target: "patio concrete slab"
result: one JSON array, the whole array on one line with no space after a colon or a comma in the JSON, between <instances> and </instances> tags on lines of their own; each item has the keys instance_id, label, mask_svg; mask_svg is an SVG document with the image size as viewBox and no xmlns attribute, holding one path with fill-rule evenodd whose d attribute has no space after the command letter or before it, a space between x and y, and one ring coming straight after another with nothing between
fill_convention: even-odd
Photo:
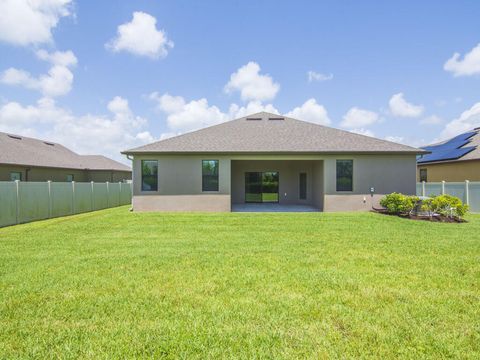
<instances>
[{"instance_id":1,"label":"patio concrete slab","mask_svg":"<svg viewBox=\"0 0 480 360\"><path fill-rule=\"evenodd\" d=\"M286 205L275 203L249 203L247 204L232 204L232 212L318 212L319 210L313 206L305 205Z\"/></svg>"}]
</instances>

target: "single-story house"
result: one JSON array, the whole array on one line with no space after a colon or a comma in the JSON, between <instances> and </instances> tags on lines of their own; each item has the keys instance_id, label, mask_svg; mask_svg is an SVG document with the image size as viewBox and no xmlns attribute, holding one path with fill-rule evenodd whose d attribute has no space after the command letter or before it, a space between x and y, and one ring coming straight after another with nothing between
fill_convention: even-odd
<instances>
[{"instance_id":1,"label":"single-story house","mask_svg":"<svg viewBox=\"0 0 480 360\"><path fill-rule=\"evenodd\" d=\"M415 195L416 187L416 156L426 151L411 147L270 113L262 112L122 152L133 160L133 210L138 211L230 211L240 205L252 203L272 203L282 205L306 205L321 211L335 211L368 210L381 196L395 191Z\"/></svg>"},{"instance_id":2,"label":"single-story house","mask_svg":"<svg viewBox=\"0 0 480 360\"><path fill-rule=\"evenodd\" d=\"M463 133L443 142L422 148L430 153L418 157L417 162L417 181L438 182L444 181L449 182L462 182L466 180L475 181L480 181L480 127L464 133Z\"/></svg>"},{"instance_id":3,"label":"single-story house","mask_svg":"<svg viewBox=\"0 0 480 360\"><path fill-rule=\"evenodd\" d=\"M99 182L117 182L131 179L131 169L127 166L104 156L98 155L80 155L57 143L16 135L0 132L0 181L11 181L15 180L26 181L38 181L71 182L69 181L86 182L94 181Z\"/></svg>"}]
</instances>

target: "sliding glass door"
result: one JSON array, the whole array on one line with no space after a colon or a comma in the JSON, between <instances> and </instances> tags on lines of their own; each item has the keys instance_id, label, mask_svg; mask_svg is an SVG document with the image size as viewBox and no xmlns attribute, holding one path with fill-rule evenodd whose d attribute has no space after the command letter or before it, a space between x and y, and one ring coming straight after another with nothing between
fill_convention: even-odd
<instances>
[{"instance_id":1,"label":"sliding glass door","mask_svg":"<svg viewBox=\"0 0 480 360\"><path fill-rule=\"evenodd\" d=\"M245 172L245 202L252 202L256 203L267 202L279 202L279 173L271 171L269 172Z\"/></svg>"}]
</instances>

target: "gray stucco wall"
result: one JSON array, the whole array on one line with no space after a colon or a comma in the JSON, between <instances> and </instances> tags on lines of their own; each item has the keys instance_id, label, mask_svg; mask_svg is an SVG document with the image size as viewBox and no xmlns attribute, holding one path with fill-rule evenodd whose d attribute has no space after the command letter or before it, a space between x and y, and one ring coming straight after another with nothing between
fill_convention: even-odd
<instances>
[{"instance_id":1,"label":"gray stucco wall","mask_svg":"<svg viewBox=\"0 0 480 360\"><path fill-rule=\"evenodd\" d=\"M395 191L407 194L416 194L416 159L415 155L293 155L209 155L155 155L135 156L133 163L134 196L142 196L141 203L149 202L148 196L152 196L151 201L160 201L158 195L169 196L168 203L175 206L170 195L190 195L195 197L182 199L183 203L193 201L196 205L207 198L197 198L203 195L230 195L233 203L242 202L244 198L244 171L256 171L275 170L280 172L280 198L283 203L298 203L298 174L303 171L307 172L307 198L306 202L326 211L369 210L373 204L378 204L378 200L381 196ZM141 192L141 163L142 159L158 159L159 171L158 192ZM203 193L201 188L202 178L201 160L219 160L219 192ZM337 159L353 159L353 192L336 192L336 163ZM222 205L210 206L211 209L225 208L226 197L222 197ZM375 196L370 198L370 187L375 187ZM209 197L207 201L215 201L216 197ZM197 205L194 209L202 209Z\"/></svg>"}]
</instances>

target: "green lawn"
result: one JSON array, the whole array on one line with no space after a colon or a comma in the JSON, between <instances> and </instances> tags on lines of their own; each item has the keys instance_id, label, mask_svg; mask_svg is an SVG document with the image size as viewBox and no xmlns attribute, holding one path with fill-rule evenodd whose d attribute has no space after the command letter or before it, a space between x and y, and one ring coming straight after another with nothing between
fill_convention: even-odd
<instances>
[{"instance_id":1,"label":"green lawn","mask_svg":"<svg viewBox=\"0 0 480 360\"><path fill-rule=\"evenodd\" d=\"M103 211L0 229L0 358L174 358L377 358L480 358L480 216L469 215L467 224L444 224L413 221L370 213L325 214L319 213L283 213L182 214L128 213L127 206Z\"/></svg>"}]
</instances>

